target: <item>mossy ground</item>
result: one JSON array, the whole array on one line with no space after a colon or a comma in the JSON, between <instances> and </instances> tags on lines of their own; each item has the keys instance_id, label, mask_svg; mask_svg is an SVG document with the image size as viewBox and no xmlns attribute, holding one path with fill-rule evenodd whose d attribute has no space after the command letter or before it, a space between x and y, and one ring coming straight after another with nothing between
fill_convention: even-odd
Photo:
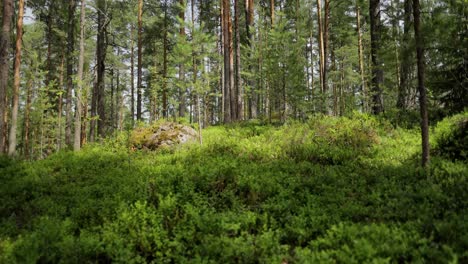
<instances>
[{"instance_id":1,"label":"mossy ground","mask_svg":"<svg viewBox=\"0 0 468 264\"><path fill-rule=\"evenodd\" d=\"M465 161L453 161L436 153L427 171L419 168L419 131L398 129L367 116L359 115L351 118L314 117L305 124L293 122L280 127L260 125L254 122L228 126L211 127L203 131L203 145L193 144L153 152L130 150L128 134L123 133L98 145L89 145L80 153L62 152L40 161L24 162L1 158L0 166L0 263L162 263L282 263L353 263L424 262L445 263L457 260L461 263L468 261L468 167Z\"/></svg>"}]
</instances>

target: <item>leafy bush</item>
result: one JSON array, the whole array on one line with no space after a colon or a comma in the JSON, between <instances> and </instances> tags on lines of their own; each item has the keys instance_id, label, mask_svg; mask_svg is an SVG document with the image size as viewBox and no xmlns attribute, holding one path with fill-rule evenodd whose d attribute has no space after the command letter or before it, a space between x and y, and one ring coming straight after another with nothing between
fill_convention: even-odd
<instances>
[{"instance_id":1,"label":"leafy bush","mask_svg":"<svg viewBox=\"0 0 468 264\"><path fill-rule=\"evenodd\" d=\"M468 111L448 118L438 123L435 129L435 149L438 154L447 158L455 160L468 160Z\"/></svg>"}]
</instances>

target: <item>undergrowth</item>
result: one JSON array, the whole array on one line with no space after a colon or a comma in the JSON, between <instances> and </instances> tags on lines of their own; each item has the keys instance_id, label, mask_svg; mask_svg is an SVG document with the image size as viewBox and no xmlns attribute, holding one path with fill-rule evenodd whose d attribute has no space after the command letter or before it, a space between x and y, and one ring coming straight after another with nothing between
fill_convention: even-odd
<instances>
[{"instance_id":1,"label":"undergrowth","mask_svg":"<svg viewBox=\"0 0 468 264\"><path fill-rule=\"evenodd\" d=\"M351 118L314 117L305 123L292 122L280 127L264 125L253 122L230 126L211 127L203 131L203 146L195 143L158 151L140 151L129 148L127 131L98 144L86 146L80 153L62 152L40 161L24 162L0 157L0 263L247 263L335 263L468 262L468 232L468 167L465 160L455 160L444 154L440 143L428 171L418 169L420 146L418 130L395 129L387 123L359 114Z\"/></svg>"}]
</instances>

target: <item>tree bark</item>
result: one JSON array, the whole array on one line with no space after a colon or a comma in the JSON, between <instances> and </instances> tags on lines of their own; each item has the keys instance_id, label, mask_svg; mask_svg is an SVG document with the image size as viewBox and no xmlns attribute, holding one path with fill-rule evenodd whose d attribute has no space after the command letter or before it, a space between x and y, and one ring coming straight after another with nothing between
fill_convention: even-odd
<instances>
[{"instance_id":1,"label":"tree bark","mask_svg":"<svg viewBox=\"0 0 468 264\"><path fill-rule=\"evenodd\" d=\"M235 0L235 6L234 8L235 12L234 18L235 36L236 42L235 65L235 90L237 99L236 106L236 120L243 120L243 91L241 75L241 43L240 32L239 21L240 11L239 0Z\"/></svg>"},{"instance_id":2,"label":"tree bark","mask_svg":"<svg viewBox=\"0 0 468 264\"><path fill-rule=\"evenodd\" d=\"M361 81L362 103L363 112L367 112L367 90L365 77L364 62L363 44L362 41L361 19L361 13L360 8L356 0L356 10L357 26L358 46L359 68Z\"/></svg>"},{"instance_id":3,"label":"tree bark","mask_svg":"<svg viewBox=\"0 0 468 264\"><path fill-rule=\"evenodd\" d=\"M253 36L252 32L254 24L254 0L245 0L246 24L246 31L247 39L248 53L249 51L248 57L250 61L248 68L249 72L252 72L252 68L251 64L253 59L251 50L252 46ZM249 106L249 118L256 119L258 114L258 106L257 108L258 100L258 95L257 91L258 87L254 87L254 81L249 79L248 84L250 89Z\"/></svg>"},{"instance_id":4,"label":"tree bark","mask_svg":"<svg viewBox=\"0 0 468 264\"><path fill-rule=\"evenodd\" d=\"M186 94L185 88L179 88L179 117L185 117L186 105L185 99L186 101L185 92ZM185 29L185 2L184 0L180 0L179 4L181 5L182 9L179 14L179 18L182 23L181 28L180 26L179 33L181 38L185 38L186 34ZM183 63L182 62L179 66L179 79L181 83L185 83L185 71Z\"/></svg>"},{"instance_id":5,"label":"tree bark","mask_svg":"<svg viewBox=\"0 0 468 264\"><path fill-rule=\"evenodd\" d=\"M75 0L69 0L68 12L68 16L67 51L67 80L66 103L66 118L65 141L66 145L70 147L72 146L72 122L73 124L72 115L72 100L73 78L73 62L74 58L75 34L74 36L75 28L75 12L77 4Z\"/></svg>"},{"instance_id":6,"label":"tree bark","mask_svg":"<svg viewBox=\"0 0 468 264\"><path fill-rule=\"evenodd\" d=\"M232 30L230 14L230 4L229 0L222 0L223 6L223 19L222 17L223 33L224 69L224 123L230 123L232 120L232 114L231 97L235 97L232 93L232 82L233 78L232 73L232 48L231 41Z\"/></svg>"},{"instance_id":7,"label":"tree bark","mask_svg":"<svg viewBox=\"0 0 468 264\"><path fill-rule=\"evenodd\" d=\"M381 25L380 4L380 0L370 0L370 14L371 46L372 70L372 114L378 114L384 112L383 103L382 90L381 86L383 82L383 71L382 66L380 60L379 54L381 38Z\"/></svg>"},{"instance_id":8,"label":"tree bark","mask_svg":"<svg viewBox=\"0 0 468 264\"><path fill-rule=\"evenodd\" d=\"M2 28L0 39L0 153L6 153L7 124L6 120L7 112L7 88L8 84L9 58L10 36L10 32L11 22L13 14L13 0L4 0L3 3Z\"/></svg>"},{"instance_id":9,"label":"tree bark","mask_svg":"<svg viewBox=\"0 0 468 264\"><path fill-rule=\"evenodd\" d=\"M408 108L408 95L410 79L410 74L412 66L411 53L409 46L410 46L410 36L411 22L412 5L411 0L404 0L404 29L403 35L401 52L402 54L401 58L400 73L400 80L398 92L397 103L397 108L404 111Z\"/></svg>"},{"instance_id":10,"label":"tree bark","mask_svg":"<svg viewBox=\"0 0 468 264\"><path fill-rule=\"evenodd\" d=\"M130 36L130 76L131 82L130 80L131 94L131 115L132 127L134 127L135 119L135 96L134 73L134 69L135 65L134 60L134 26L132 23L131 27Z\"/></svg>"},{"instance_id":11,"label":"tree bark","mask_svg":"<svg viewBox=\"0 0 468 264\"><path fill-rule=\"evenodd\" d=\"M429 127L428 123L427 102L426 90L424 84L425 67L424 52L424 45L420 27L420 7L419 0L413 0L414 31L415 35L416 43L417 63L418 73L417 72L418 79L419 101L420 105L421 125L422 147L422 166L427 167L429 160Z\"/></svg>"},{"instance_id":12,"label":"tree bark","mask_svg":"<svg viewBox=\"0 0 468 264\"><path fill-rule=\"evenodd\" d=\"M76 106L74 127L75 131L74 132L74 145L73 147L74 151L79 151L81 147L81 127L82 101L83 79L84 58L85 54L84 38L86 17L85 18L86 6L86 0L81 0L80 28L80 36L79 53L79 57L77 77L77 89L75 90L76 102Z\"/></svg>"},{"instance_id":13,"label":"tree bark","mask_svg":"<svg viewBox=\"0 0 468 264\"><path fill-rule=\"evenodd\" d=\"M9 140L9 148L8 152L9 156L13 156L17 154L16 153L17 135L16 136L18 118L19 100L20 78L21 55L22 45L23 26L24 6L24 0L19 0L18 11L17 29L16 40L15 65L14 63L14 81L13 102L12 115L10 131Z\"/></svg>"},{"instance_id":14,"label":"tree bark","mask_svg":"<svg viewBox=\"0 0 468 264\"><path fill-rule=\"evenodd\" d=\"M162 108L163 118L166 119L168 118L168 107L167 86L167 82L168 60L167 56L168 52L168 42L167 21L167 1L165 1L164 4L165 5L164 10L164 21L163 48L163 71L162 100Z\"/></svg>"},{"instance_id":15,"label":"tree bark","mask_svg":"<svg viewBox=\"0 0 468 264\"><path fill-rule=\"evenodd\" d=\"M98 18L98 26L97 49L97 96L97 112L99 117L98 120L98 134L102 139L105 135L106 131L106 122L105 99L105 73L106 47L107 43L106 42L107 13L106 0L98 0L98 7L99 11Z\"/></svg>"},{"instance_id":16,"label":"tree bark","mask_svg":"<svg viewBox=\"0 0 468 264\"><path fill-rule=\"evenodd\" d=\"M138 45L137 49L138 47L137 76L137 120L142 120L142 34L143 30L142 25L143 1L144 0L139 0L138 5Z\"/></svg>"},{"instance_id":17,"label":"tree bark","mask_svg":"<svg viewBox=\"0 0 468 264\"><path fill-rule=\"evenodd\" d=\"M32 91L34 83L33 80L32 75L31 77L28 81L27 87L26 104L24 114L24 141L23 154L26 160L30 158L30 123L31 123L30 116L31 111L32 95ZM31 65L31 69L32 67L32 62Z\"/></svg>"}]
</instances>

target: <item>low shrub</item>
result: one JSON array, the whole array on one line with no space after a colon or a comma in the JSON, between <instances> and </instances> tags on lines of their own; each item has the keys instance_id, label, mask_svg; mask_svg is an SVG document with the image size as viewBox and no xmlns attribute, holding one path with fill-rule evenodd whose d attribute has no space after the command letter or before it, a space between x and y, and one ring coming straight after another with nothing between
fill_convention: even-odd
<instances>
[{"instance_id":1,"label":"low shrub","mask_svg":"<svg viewBox=\"0 0 468 264\"><path fill-rule=\"evenodd\" d=\"M434 135L435 150L436 154L454 160L468 160L468 111L445 119L437 124Z\"/></svg>"}]
</instances>

